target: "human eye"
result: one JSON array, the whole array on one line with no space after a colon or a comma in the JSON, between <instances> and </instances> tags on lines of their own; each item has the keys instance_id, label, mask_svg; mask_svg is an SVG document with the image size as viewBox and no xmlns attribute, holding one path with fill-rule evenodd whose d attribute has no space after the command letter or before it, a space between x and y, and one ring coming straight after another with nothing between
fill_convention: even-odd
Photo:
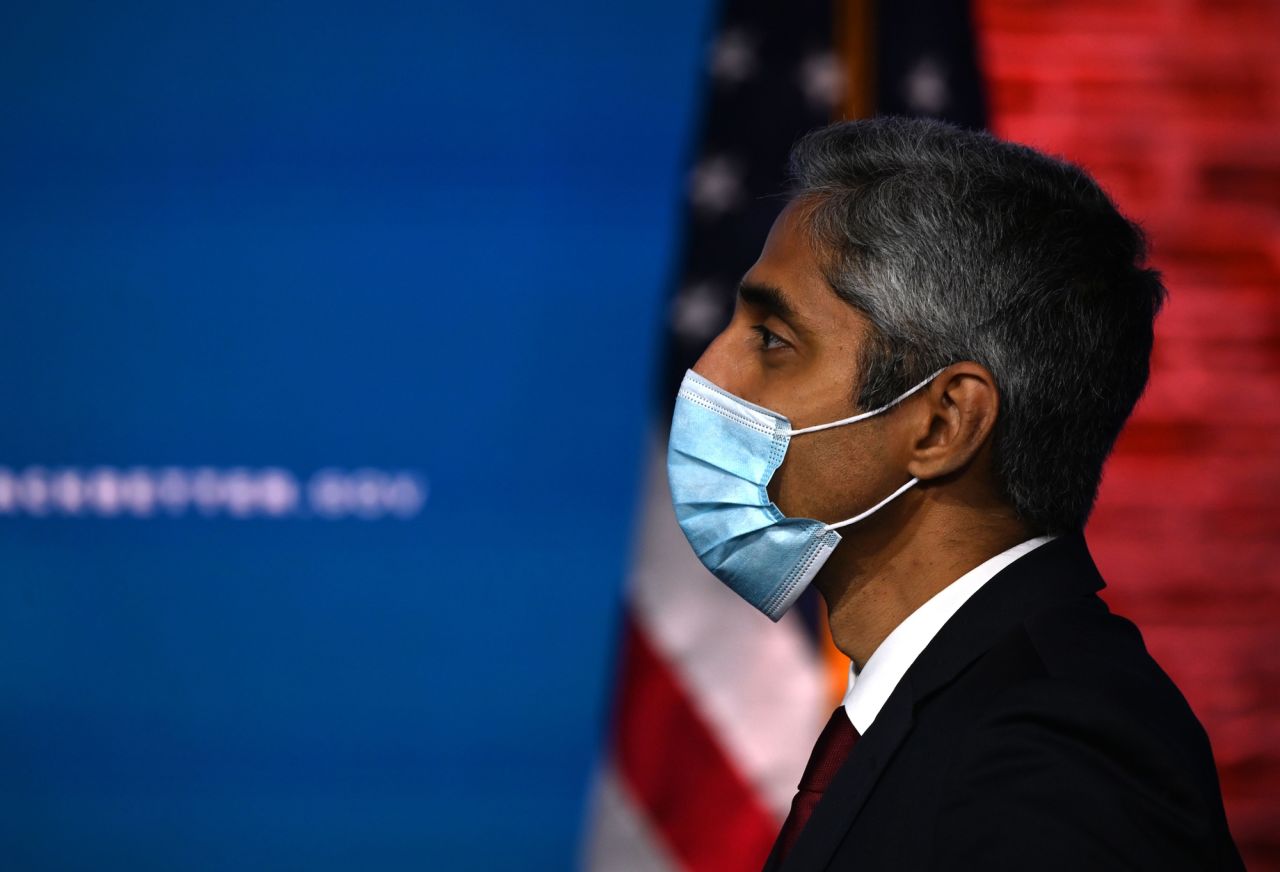
<instances>
[{"instance_id":1,"label":"human eye","mask_svg":"<svg viewBox=\"0 0 1280 872\"><path fill-rule=\"evenodd\" d=\"M767 351L787 347L788 343L776 334L762 324L756 324L751 329L759 336L759 348L763 351Z\"/></svg>"}]
</instances>

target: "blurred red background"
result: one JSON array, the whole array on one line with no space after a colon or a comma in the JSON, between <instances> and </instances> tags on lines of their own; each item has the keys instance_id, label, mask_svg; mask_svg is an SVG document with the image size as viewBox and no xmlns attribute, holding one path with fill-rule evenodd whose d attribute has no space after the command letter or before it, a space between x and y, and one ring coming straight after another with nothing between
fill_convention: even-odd
<instances>
[{"instance_id":1,"label":"blurred red background","mask_svg":"<svg viewBox=\"0 0 1280 872\"><path fill-rule=\"evenodd\" d=\"M1144 0L1120 4L1095 0L1060 3L977 0L975 10L996 133L1067 157L1088 168L1150 236L1153 264L1163 271L1171 296L1158 322L1152 382L1109 464L1088 539L1109 583L1108 601L1140 625L1152 652L1183 690L1212 738L1232 829L1251 870L1280 870L1280 507L1280 230L1280 6L1270 0Z\"/></svg>"}]
</instances>

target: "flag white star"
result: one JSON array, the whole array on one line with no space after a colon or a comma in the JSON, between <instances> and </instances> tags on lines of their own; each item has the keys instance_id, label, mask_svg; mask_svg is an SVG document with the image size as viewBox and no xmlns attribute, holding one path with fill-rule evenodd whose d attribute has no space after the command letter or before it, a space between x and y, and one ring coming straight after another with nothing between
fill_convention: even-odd
<instances>
[{"instance_id":1,"label":"flag white star","mask_svg":"<svg viewBox=\"0 0 1280 872\"><path fill-rule=\"evenodd\" d=\"M837 56L831 52L808 55L802 62L800 69L800 87L810 105L825 111L829 111L838 105L843 98L846 86L845 71Z\"/></svg>"},{"instance_id":2,"label":"flag white star","mask_svg":"<svg viewBox=\"0 0 1280 872\"><path fill-rule=\"evenodd\" d=\"M711 48L709 66L712 77L719 82L732 85L739 84L754 75L758 68L757 41L749 32L740 28L725 30Z\"/></svg>"},{"instance_id":3,"label":"flag white star","mask_svg":"<svg viewBox=\"0 0 1280 872\"><path fill-rule=\"evenodd\" d=\"M711 282L701 282L684 287L673 301L671 316L672 329L682 338L691 341L701 341L710 338L723 324L725 317L725 296L721 287Z\"/></svg>"},{"instance_id":4,"label":"flag white star","mask_svg":"<svg viewBox=\"0 0 1280 872\"><path fill-rule=\"evenodd\" d=\"M690 174L689 185L689 196L694 207L704 213L719 215L736 208L745 198L746 192L743 180L743 168L739 159L726 155L713 155L705 158L696 165Z\"/></svg>"},{"instance_id":5,"label":"flag white star","mask_svg":"<svg viewBox=\"0 0 1280 872\"><path fill-rule=\"evenodd\" d=\"M929 115L937 115L951 102L946 67L934 57L926 55L920 58L908 74L904 83L905 97L910 108L917 113Z\"/></svg>"}]
</instances>

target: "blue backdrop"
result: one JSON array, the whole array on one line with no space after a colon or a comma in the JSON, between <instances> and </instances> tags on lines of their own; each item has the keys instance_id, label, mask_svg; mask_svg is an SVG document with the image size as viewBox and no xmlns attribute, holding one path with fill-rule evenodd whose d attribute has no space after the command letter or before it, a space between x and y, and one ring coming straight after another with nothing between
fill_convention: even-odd
<instances>
[{"instance_id":1,"label":"blue backdrop","mask_svg":"<svg viewBox=\"0 0 1280 872\"><path fill-rule=\"evenodd\" d=\"M564 869L573 865L590 774L600 743L665 291L678 235L683 166L696 115L708 0L454 4L224 3L38 3L0 11L0 660L0 866L19 869Z\"/></svg>"}]
</instances>

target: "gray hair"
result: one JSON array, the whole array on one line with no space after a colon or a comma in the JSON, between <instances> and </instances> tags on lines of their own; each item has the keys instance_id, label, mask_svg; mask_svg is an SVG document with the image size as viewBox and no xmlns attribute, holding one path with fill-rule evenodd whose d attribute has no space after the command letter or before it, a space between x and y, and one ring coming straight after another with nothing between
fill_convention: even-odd
<instances>
[{"instance_id":1,"label":"gray hair","mask_svg":"<svg viewBox=\"0 0 1280 872\"><path fill-rule=\"evenodd\" d=\"M875 335L860 352L861 380L856 401L864 409L882 405L935 370L962 360L978 362L994 375L1001 403L994 434L995 473L1006 501L1037 532L1060 533L1082 529L1095 501L1105 459L1148 381L1154 319L1166 295L1158 272L1145 266L1146 242L1139 227L1122 216L1101 188L1081 168L994 137L930 120L880 118L838 123L808 134L791 151L793 192L832 289L869 318Z\"/></svg>"}]
</instances>

